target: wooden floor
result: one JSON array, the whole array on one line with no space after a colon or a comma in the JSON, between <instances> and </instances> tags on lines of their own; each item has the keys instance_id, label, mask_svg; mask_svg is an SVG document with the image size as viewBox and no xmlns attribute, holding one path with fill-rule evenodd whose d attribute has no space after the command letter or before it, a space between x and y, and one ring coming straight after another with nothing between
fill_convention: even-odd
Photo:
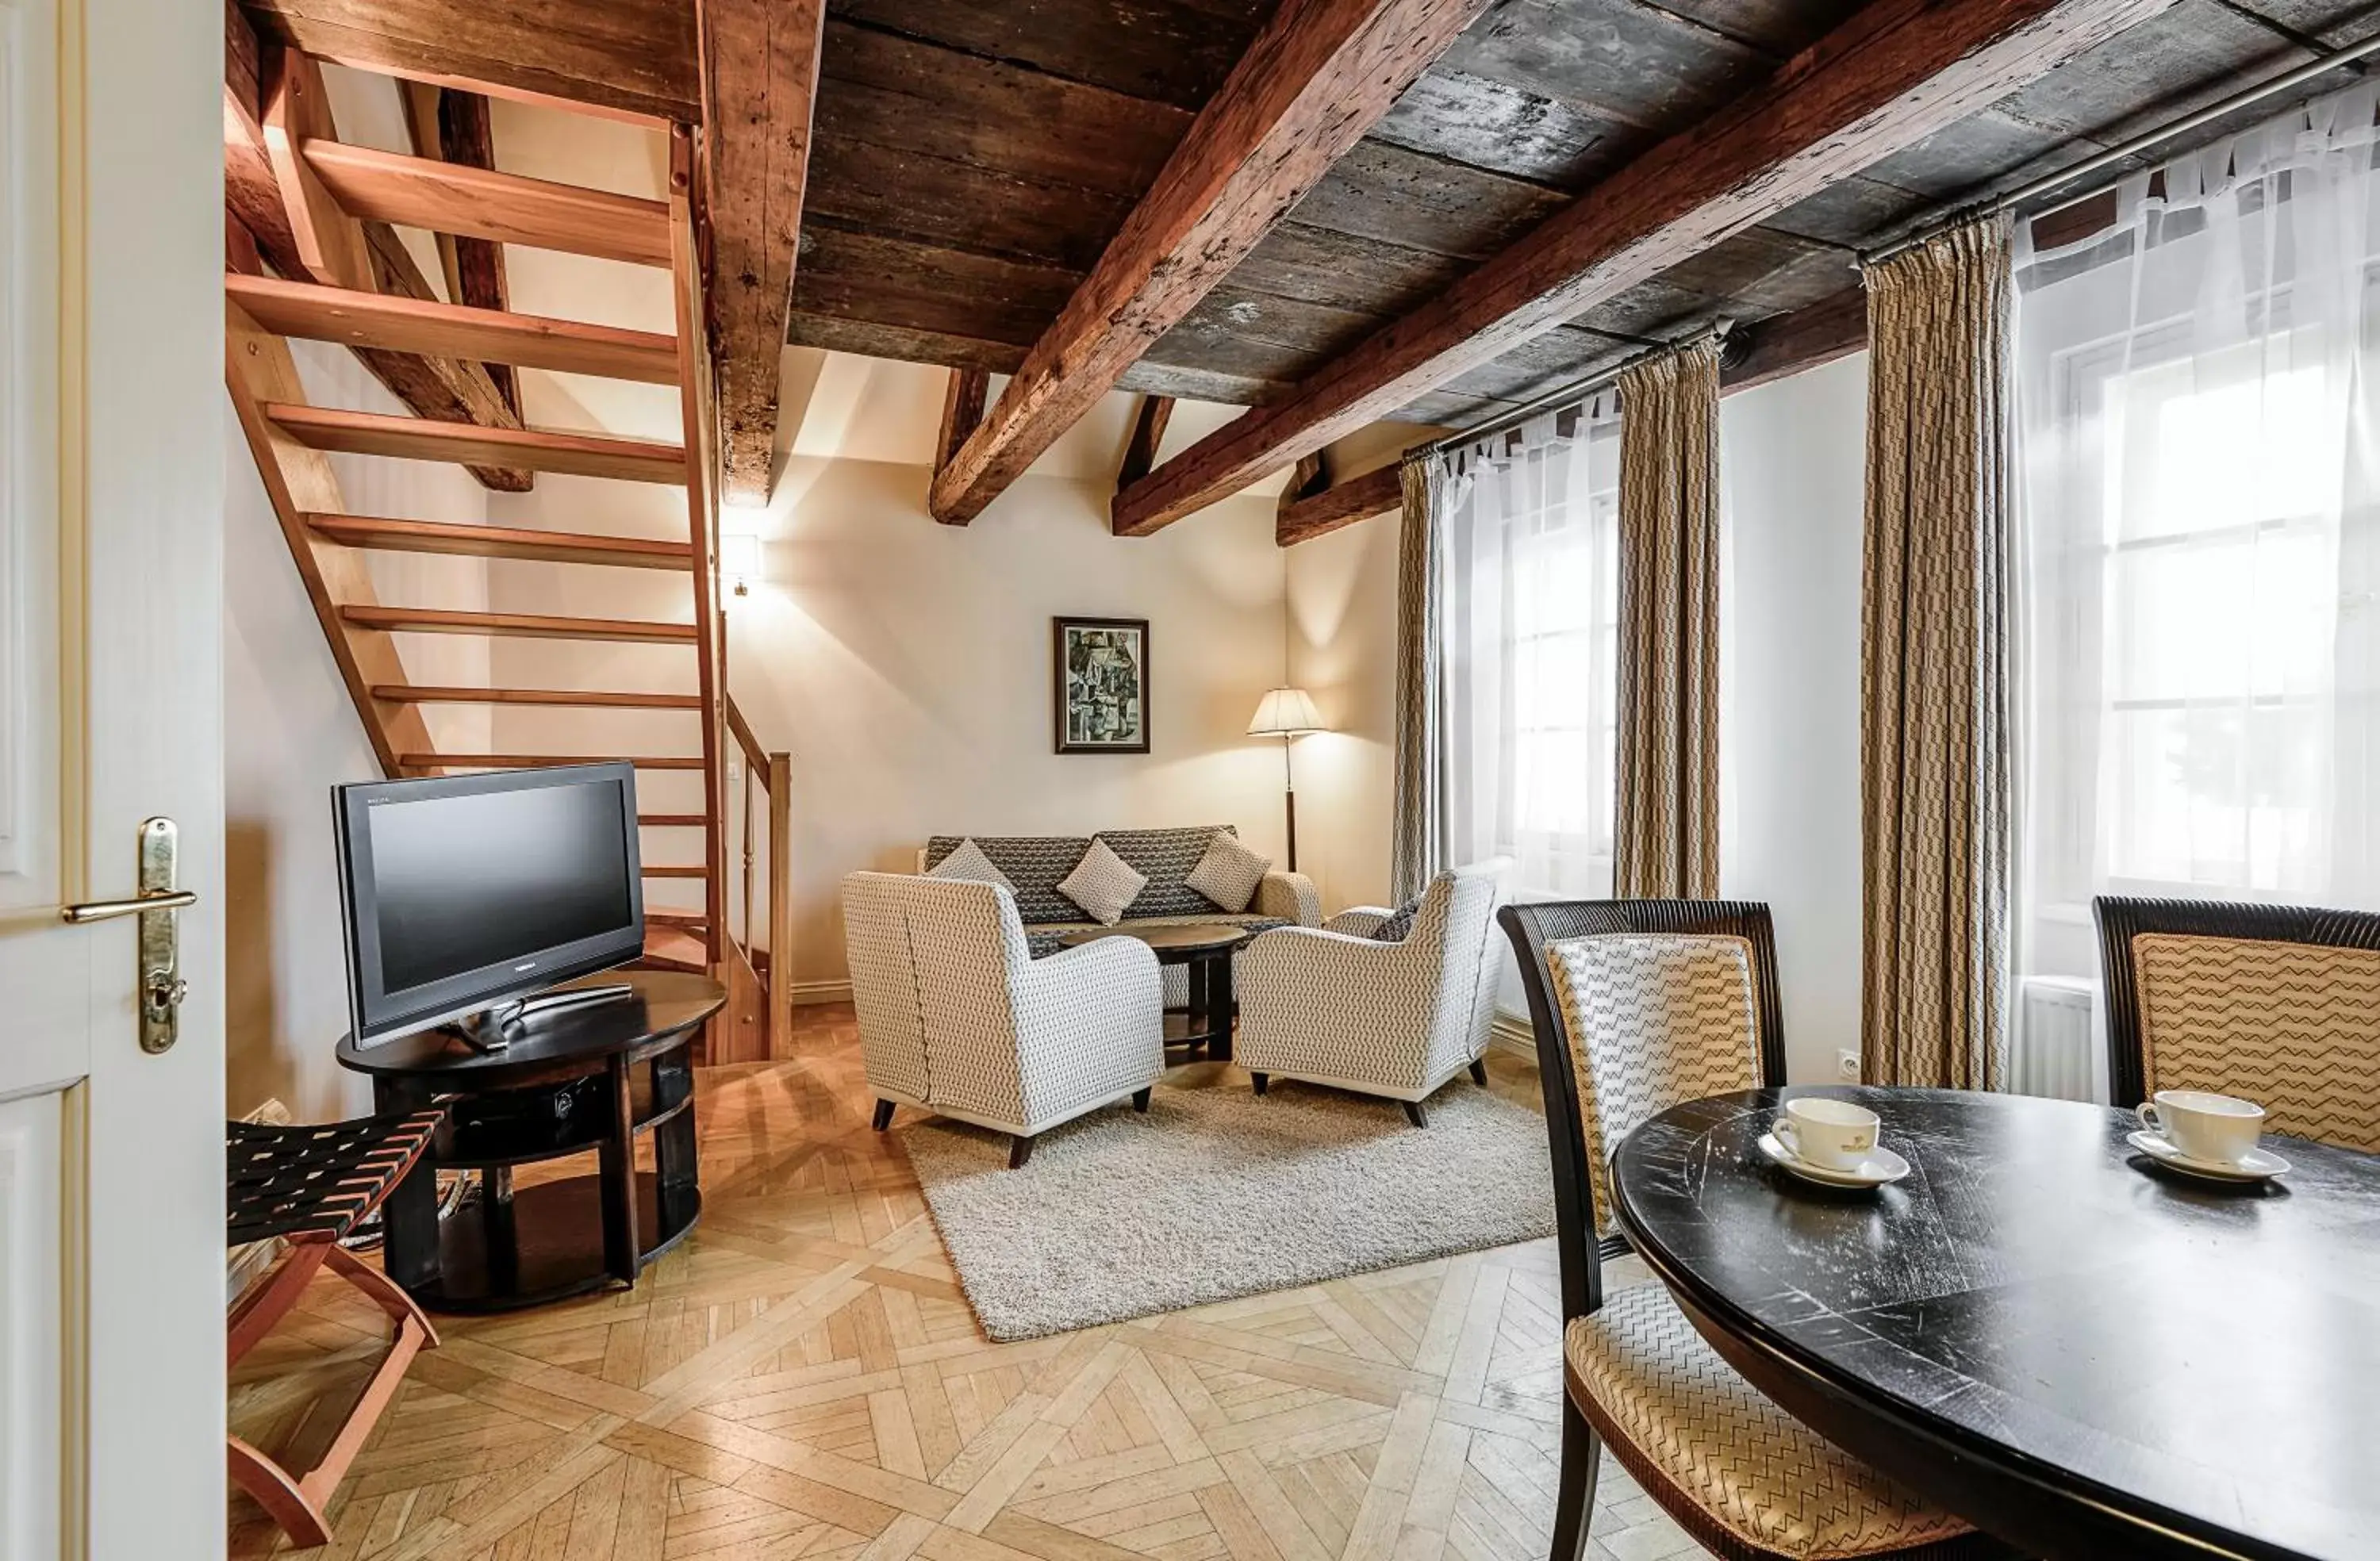
<instances>
[{"instance_id":1,"label":"wooden floor","mask_svg":"<svg viewBox=\"0 0 2380 1561\"><path fill-rule=\"evenodd\" d=\"M991 1345L978 1334L898 1146L868 1130L868 1098L848 1008L804 1010L799 1061L706 1070L698 1100L706 1204L698 1231L627 1291L500 1319L440 1319L443 1347L420 1355L333 1507L336 1542L313 1555L392 1561L1130 1561L1544 1558L1548 1555L1560 1387L1555 1253L1544 1240L1025 1344ZM378 1313L327 1278L236 1373L234 1429L298 1453L336 1420L379 1353ZM1596 1561L1647 1561L1701 1552L1606 1458L1594 1523ZM265 1556L286 1547L256 1507L237 1494L228 1518L233 1557ZM1168 1088L1247 1087L1236 1069L1205 1063L1173 1070ZM1494 1087L1534 1097L1527 1070L1499 1054Z\"/></svg>"}]
</instances>

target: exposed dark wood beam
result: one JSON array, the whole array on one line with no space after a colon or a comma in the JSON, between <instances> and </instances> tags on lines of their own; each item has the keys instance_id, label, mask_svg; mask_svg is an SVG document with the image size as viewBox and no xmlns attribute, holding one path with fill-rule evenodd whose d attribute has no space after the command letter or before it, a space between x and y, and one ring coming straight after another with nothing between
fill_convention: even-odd
<instances>
[{"instance_id":1,"label":"exposed dark wood beam","mask_svg":"<svg viewBox=\"0 0 2380 1561\"><path fill-rule=\"evenodd\" d=\"M954 368L950 369L932 469L938 476L981 421L987 400L989 373L979 369Z\"/></svg>"},{"instance_id":2,"label":"exposed dark wood beam","mask_svg":"<svg viewBox=\"0 0 2380 1561\"><path fill-rule=\"evenodd\" d=\"M482 94L416 82L400 82L415 155L481 169L494 168L490 100ZM503 246L490 240L443 233L435 234L450 302L500 312L510 308ZM491 362L485 367L516 416L520 410L517 379L510 364Z\"/></svg>"},{"instance_id":3,"label":"exposed dark wood beam","mask_svg":"<svg viewBox=\"0 0 2380 1561\"><path fill-rule=\"evenodd\" d=\"M516 99L647 120L699 121L693 7L646 0L507 0L502 5L459 0L249 0L246 9L263 32L315 56L376 72Z\"/></svg>"},{"instance_id":4,"label":"exposed dark wood beam","mask_svg":"<svg viewBox=\"0 0 2380 1561\"><path fill-rule=\"evenodd\" d=\"M1401 508L1402 502L1399 463L1395 463L1330 487L1318 493L1284 504L1276 517L1276 542L1284 548L1330 533L1345 526Z\"/></svg>"},{"instance_id":5,"label":"exposed dark wood beam","mask_svg":"<svg viewBox=\"0 0 2380 1561\"><path fill-rule=\"evenodd\" d=\"M1625 166L1425 305L1307 376L1289 396L1221 428L1116 497L1112 522L1118 534L1146 535L1241 489L1272 470L1403 405L1430 390L1985 106L2167 6L2171 0L1876 0L1784 66L1767 83Z\"/></svg>"},{"instance_id":6,"label":"exposed dark wood beam","mask_svg":"<svg viewBox=\"0 0 2380 1561\"><path fill-rule=\"evenodd\" d=\"M930 508L938 520L961 525L973 518L1118 381L1156 340L1191 310L1298 202L1485 6L1487 0L1285 0L1205 108L1092 271L1026 356L983 424L934 481Z\"/></svg>"},{"instance_id":7,"label":"exposed dark wood beam","mask_svg":"<svg viewBox=\"0 0 2380 1561\"><path fill-rule=\"evenodd\" d=\"M1118 490L1146 476L1154 468L1176 400L1169 395L1142 395L1132 433L1119 468Z\"/></svg>"},{"instance_id":8,"label":"exposed dark wood beam","mask_svg":"<svg viewBox=\"0 0 2380 1561\"><path fill-rule=\"evenodd\" d=\"M1721 393L1742 390L1828 363L1864 348L1868 336L1865 289L1855 284L1843 291L1797 310L1744 327L1749 341L1739 357L1732 350L1721 369Z\"/></svg>"},{"instance_id":9,"label":"exposed dark wood beam","mask_svg":"<svg viewBox=\"0 0 2380 1561\"><path fill-rule=\"evenodd\" d=\"M827 0L698 0L705 98L701 197L710 238L707 295L722 449L723 500L758 505L771 491L782 367L808 175Z\"/></svg>"},{"instance_id":10,"label":"exposed dark wood beam","mask_svg":"<svg viewBox=\"0 0 2380 1561\"><path fill-rule=\"evenodd\" d=\"M274 169L260 115L264 82L272 74L263 62L283 51L260 46L242 12L227 4L226 78L224 107L226 214L253 239L259 256L289 280L329 284L308 267L291 224L290 209ZM483 369L471 361L358 346L357 358L402 403L423 417L517 428L519 423ZM391 227L376 221L356 222L334 211L319 213L322 221L341 220L361 236L367 275L362 287L395 297L435 302L437 296ZM473 466L473 476L491 489L520 492L532 487L533 475L526 469Z\"/></svg>"}]
</instances>

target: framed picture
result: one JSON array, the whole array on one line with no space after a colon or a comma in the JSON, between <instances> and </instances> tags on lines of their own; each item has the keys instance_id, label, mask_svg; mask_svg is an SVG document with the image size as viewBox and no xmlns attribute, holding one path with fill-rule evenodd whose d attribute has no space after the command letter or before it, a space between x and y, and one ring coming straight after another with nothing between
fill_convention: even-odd
<instances>
[{"instance_id":1,"label":"framed picture","mask_svg":"<svg viewBox=\"0 0 2380 1561\"><path fill-rule=\"evenodd\" d=\"M1147 620L1060 617L1053 619L1055 751L1060 754L1110 753L1142 754L1149 753L1149 627Z\"/></svg>"}]
</instances>

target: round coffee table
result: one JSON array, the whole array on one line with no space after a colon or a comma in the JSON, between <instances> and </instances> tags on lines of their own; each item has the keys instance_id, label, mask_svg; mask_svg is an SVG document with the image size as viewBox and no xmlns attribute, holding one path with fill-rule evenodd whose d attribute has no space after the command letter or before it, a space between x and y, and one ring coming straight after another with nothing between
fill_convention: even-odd
<instances>
[{"instance_id":1,"label":"round coffee table","mask_svg":"<svg viewBox=\"0 0 2380 1561\"><path fill-rule=\"evenodd\" d=\"M1120 926L1062 933L1059 940L1067 947L1078 947L1104 938L1124 936L1145 942L1156 952L1160 964L1186 966L1188 1003L1183 1013L1183 1031L1177 1035L1169 1022L1165 1044L1183 1046L1221 1061L1232 1058L1232 1029L1235 1008L1232 987L1232 955L1253 936L1245 928L1224 924L1179 926Z\"/></svg>"}]
</instances>

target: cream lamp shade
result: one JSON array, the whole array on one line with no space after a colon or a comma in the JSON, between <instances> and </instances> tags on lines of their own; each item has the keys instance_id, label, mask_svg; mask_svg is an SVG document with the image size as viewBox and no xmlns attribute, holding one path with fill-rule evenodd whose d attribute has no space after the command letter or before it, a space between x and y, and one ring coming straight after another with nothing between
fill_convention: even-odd
<instances>
[{"instance_id":1,"label":"cream lamp shade","mask_svg":"<svg viewBox=\"0 0 2380 1561\"><path fill-rule=\"evenodd\" d=\"M1307 693L1296 687L1277 687L1265 694L1248 729L1249 735L1288 736L1327 730Z\"/></svg>"}]
</instances>

